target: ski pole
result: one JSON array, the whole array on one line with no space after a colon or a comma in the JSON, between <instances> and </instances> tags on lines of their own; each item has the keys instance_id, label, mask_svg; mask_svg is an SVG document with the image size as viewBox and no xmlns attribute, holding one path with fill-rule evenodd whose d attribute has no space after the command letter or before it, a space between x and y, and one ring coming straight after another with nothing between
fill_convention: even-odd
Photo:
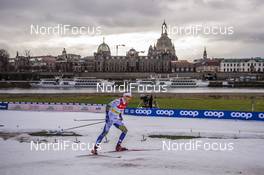
<instances>
[{"instance_id":1,"label":"ski pole","mask_svg":"<svg viewBox=\"0 0 264 175\"><path fill-rule=\"evenodd\" d=\"M74 121L101 121L106 119L74 119Z\"/></svg>"},{"instance_id":2,"label":"ski pole","mask_svg":"<svg viewBox=\"0 0 264 175\"><path fill-rule=\"evenodd\" d=\"M101 122L92 123L84 125L77 126L65 129L63 129L63 131L70 130L83 127L95 125L100 123L104 123L106 121L99 121Z\"/></svg>"}]
</instances>

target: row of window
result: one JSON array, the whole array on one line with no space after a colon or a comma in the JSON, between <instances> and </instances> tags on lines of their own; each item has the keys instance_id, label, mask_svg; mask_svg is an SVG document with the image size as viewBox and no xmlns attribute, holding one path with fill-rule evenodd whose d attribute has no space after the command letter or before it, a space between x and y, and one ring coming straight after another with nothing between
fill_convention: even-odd
<instances>
[{"instance_id":1,"label":"row of window","mask_svg":"<svg viewBox=\"0 0 264 175\"><path fill-rule=\"evenodd\" d=\"M175 71L178 72L190 72L195 71L195 68L176 68Z\"/></svg>"},{"instance_id":2,"label":"row of window","mask_svg":"<svg viewBox=\"0 0 264 175\"><path fill-rule=\"evenodd\" d=\"M264 66L264 63L229 63L231 64L227 63L224 63L223 66L226 67L230 67L228 66L232 67L232 66L236 67L237 65L237 67L242 66L246 66L244 65L251 66L258 66L256 65L260 66Z\"/></svg>"},{"instance_id":3,"label":"row of window","mask_svg":"<svg viewBox=\"0 0 264 175\"><path fill-rule=\"evenodd\" d=\"M233 68L228 69L230 68L225 69L224 67L223 71L226 72L251 72L251 69L249 68L246 69L242 68L243 69L235 68L231 69ZM261 72L264 72L264 68L261 69L261 68L258 69L253 71Z\"/></svg>"},{"instance_id":4,"label":"row of window","mask_svg":"<svg viewBox=\"0 0 264 175\"><path fill-rule=\"evenodd\" d=\"M125 57L127 56L121 57L123 56L118 57L112 56L114 57L107 57L109 56L105 57L107 61L108 60L128 60L132 59L139 60L145 60L149 59L147 60L155 59L157 60L161 58L157 56L158 57L154 57L152 56L150 57L148 56L149 57L145 56L131 57L133 58L129 57ZM95 59L105 59L102 57L98 57Z\"/></svg>"}]
</instances>

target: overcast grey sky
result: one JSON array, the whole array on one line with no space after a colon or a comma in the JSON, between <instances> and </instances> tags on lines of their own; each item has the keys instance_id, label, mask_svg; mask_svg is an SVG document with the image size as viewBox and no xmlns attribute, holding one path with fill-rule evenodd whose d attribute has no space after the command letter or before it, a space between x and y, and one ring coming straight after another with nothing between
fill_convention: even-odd
<instances>
[{"instance_id":1,"label":"overcast grey sky","mask_svg":"<svg viewBox=\"0 0 264 175\"><path fill-rule=\"evenodd\" d=\"M264 50L263 46L264 36L264 25L263 21L264 11L264 5L263 0L93 0L18 0L0 0L0 48L7 49L11 56L14 56L17 50L22 53L26 49L30 49L32 55L59 55L65 46L68 53L73 53L85 56L92 55L105 36L105 42L110 46L113 56L116 52L115 45L120 44L125 44L125 47L120 47L119 51L120 55L124 55L132 47L140 51L145 51L145 55L150 44L154 44L160 36L161 30L161 25L164 19L169 27L183 27L196 25L211 26L233 27L234 34L230 35L181 35L169 33L169 36L175 45L176 53L180 59L188 59L190 60L201 57L205 45L207 48L209 57L247 57L264 56ZM100 27L101 31L101 35L68 35L64 36L48 35L31 35L30 30L31 24L42 26L55 26L58 24L76 26L90 26L91 31L95 27Z\"/></svg>"}]
</instances>

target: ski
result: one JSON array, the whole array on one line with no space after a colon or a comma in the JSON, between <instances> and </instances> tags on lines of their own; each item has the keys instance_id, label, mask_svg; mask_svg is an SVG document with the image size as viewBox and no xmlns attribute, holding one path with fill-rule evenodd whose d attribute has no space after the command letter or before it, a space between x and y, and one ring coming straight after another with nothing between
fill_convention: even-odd
<instances>
[{"instance_id":1,"label":"ski","mask_svg":"<svg viewBox=\"0 0 264 175\"><path fill-rule=\"evenodd\" d=\"M79 121L77 122L84 121L105 121L105 119L74 119L74 121Z\"/></svg>"},{"instance_id":2,"label":"ski","mask_svg":"<svg viewBox=\"0 0 264 175\"><path fill-rule=\"evenodd\" d=\"M105 153L114 153L123 152L127 152L140 151L157 151L161 149L128 149L126 150L120 151L116 151L116 150L104 152Z\"/></svg>"},{"instance_id":3,"label":"ski","mask_svg":"<svg viewBox=\"0 0 264 175\"><path fill-rule=\"evenodd\" d=\"M121 156L116 156L101 154L96 154L98 155L90 154L86 154L84 155L80 155L76 156L79 158L84 157L99 157L112 158L121 158Z\"/></svg>"}]
</instances>

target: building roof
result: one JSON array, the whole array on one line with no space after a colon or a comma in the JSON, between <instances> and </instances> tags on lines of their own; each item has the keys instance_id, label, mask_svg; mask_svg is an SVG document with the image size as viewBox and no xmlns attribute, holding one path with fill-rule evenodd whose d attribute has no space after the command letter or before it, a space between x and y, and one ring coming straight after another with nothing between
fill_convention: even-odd
<instances>
[{"instance_id":1,"label":"building roof","mask_svg":"<svg viewBox=\"0 0 264 175\"><path fill-rule=\"evenodd\" d=\"M174 61L170 62L174 65L176 66L174 67L194 67L194 64L189 62L186 60L181 60L177 61Z\"/></svg>"},{"instance_id":2,"label":"building roof","mask_svg":"<svg viewBox=\"0 0 264 175\"><path fill-rule=\"evenodd\" d=\"M220 60L214 59L206 59L202 60L202 58L199 62L195 63L196 67L203 66L220 66Z\"/></svg>"}]
</instances>

